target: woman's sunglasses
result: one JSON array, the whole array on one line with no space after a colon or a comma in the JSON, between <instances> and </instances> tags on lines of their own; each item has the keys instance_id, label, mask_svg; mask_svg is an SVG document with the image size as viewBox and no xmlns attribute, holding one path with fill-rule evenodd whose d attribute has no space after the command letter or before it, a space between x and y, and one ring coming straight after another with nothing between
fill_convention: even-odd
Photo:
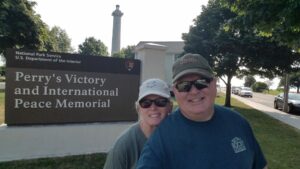
<instances>
[{"instance_id":1,"label":"woman's sunglasses","mask_svg":"<svg viewBox=\"0 0 300 169\"><path fill-rule=\"evenodd\" d=\"M169 103L169 99L165 98L159 98L154 100L148 99L143 98L143 100L142 98L139 102L139 105L143 108L149 108L152 104L153 102L156 106L160 107L164 107Z\"/></svg>"},{"instance_id":2,"label":"woman's sunglasses","mask_svg":"<svg viewBox=\"0 0 300 169\"><path fill-rule=\"evenodd\" d=\"M180 92L189 92L191 89L193 85L199 90L201 90L208 87L210 82L213 80L211 79L197 79L199 80L191 81L184 81L178 82L175 86L176 89Z\"/></svg>"}]
</instances>

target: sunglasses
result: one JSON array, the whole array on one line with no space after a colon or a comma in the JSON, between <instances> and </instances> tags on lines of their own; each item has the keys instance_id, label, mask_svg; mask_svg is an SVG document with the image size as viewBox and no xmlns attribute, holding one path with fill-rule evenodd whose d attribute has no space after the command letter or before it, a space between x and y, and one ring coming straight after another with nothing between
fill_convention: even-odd
<instances>
[{"instance_id":1,"label":"sunglasses","mask_svg":"<svg viewBox=\"0 0 300 169\"><path fill-rule=\"evenodd\" d=\"M175 86L176 89L180 92L189 92L191 89L193 85L199 90L201 90L208 87L210 82L213 80L211 79L197 79L199 80L191 81L186 81L178 82Z\"/></svg>"},{"instance_id":2,"label":"sunglasses","mask_svg":"<svg viewBox=\"0 0 300 169\"><path fill-rule=\"evenodd\" d=\"M161 107L165 107L169 102L170 101L166 98L159 98L154 100L148 99L143 98L143 100L142 98L139 102L139 105L143 108L149 108L152 104L153 102L156 106Z\"/></svg>"}]
</instances>

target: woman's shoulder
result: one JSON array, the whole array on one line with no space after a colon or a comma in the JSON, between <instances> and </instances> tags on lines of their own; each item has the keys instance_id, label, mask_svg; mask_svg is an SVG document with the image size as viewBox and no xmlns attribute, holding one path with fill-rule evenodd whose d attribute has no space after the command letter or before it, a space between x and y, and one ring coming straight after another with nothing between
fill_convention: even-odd
<instances>
[{"instance_id":1,"label":"woman's shoulder","mask_svg":"<svg viewBox=\"0 0 300 169\"><path fill-rule=\"evenodd\" d=\"M116 140L114 144L114 148L119 149L123 149L131 146L128 145L132 145L134 141L135 143L136 137L139 137L139 134L136 133L138 133L140 129L139 128L139 123L135 123L128 128L122 133L121 134Z\"/></svg>"}]
</instances>

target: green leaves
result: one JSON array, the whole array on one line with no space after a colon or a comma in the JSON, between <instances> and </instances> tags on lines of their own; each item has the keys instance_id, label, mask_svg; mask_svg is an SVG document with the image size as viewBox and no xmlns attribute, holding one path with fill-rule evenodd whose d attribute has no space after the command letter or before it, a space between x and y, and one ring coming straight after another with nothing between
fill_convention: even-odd
<instances>
[{"instance_id":1,"label":"green leaves","mask_svg":"<svg viewBox=\"0 0 300 169\"><path fill-rule=\"evenodd\" d=\"M243 26L251 28L257 30L257 35L267 37L272 37L272 41L273 40L280 44L288 46L294 50L300 52L300 13L299 15L300 7L300 0L253 0L221 0L222 6L228 9L237 14L239 19L243 20Z\"/></svg>"},{"instance_id":2,"label":"green leaves","mask_svg":"<svg viewBox=\"0 0 300 169\"><path fill-rule=\"evenodd\" d=\"M287 72L291 72L294 68L291 66L299 62L300 54L294 52L290 46L286 42L288 38L292 42L292 36L281 37L286 41L279 41L280 35L285 33L284 30L277 27L277 22L272 22L272 24L266 24L274 18L281 18L275 14L279 10L277 2L269 6L270 0L255 0L248 4L249 0L210 0L207 6L203 8L202 12L195 20L194 26L190 27L189 33L183 34L183 38L185 42L184 52L198 53L204 56L212 66L217 76L227 78L227 84L230 84L232 76L241 76L258 74L265 77L273 77ZM295 40L300 41L298 36L294 33ZM226 104L228 105L228 99L226 95ZM258 8L261 10L254 10Z\"/></svg>"},{"instance_id":3,"label":"green leaves","mask_svg":"<svg viewBox=\"0 0 300 169\"><path fill-rule=\"evenodd\" d=\"M103 42L100 41L102 40L98 40L93 37L87 37L83 43L79 45L79 54L90 55L107 56L109 55L107 49L107 48Z\"/></svg>"},{"instance_id":4,"label":"green leaves","mask_svg":"<svg viewBox=\"0 0 300 169\"><path fill-rule=\"evenodd\" d=\"M41 19L37 16L33 10L34 2L30 2L25 0L3 0L0 4L0 26L1 24L0 33L0 55L8 48L20 48L33 49L37 49L41 43L39 36L39 25L35 24Z\"/></svg>"},{"instance_id":5,"label":"green leaves","mask_svg":"<svg viewBox=\"0 0 300 169\"><path fill-rule=\"evenodd\" d=\"M0 4L0 55L8 48L26 49L57 52L72 52L71 41L66 32L66 31L58 27L53 27L50 31L46 24L41 20L40 15L36 14L33 8L36 3L31 1L25 0L3 0Z\"/></svg>"},{"instance_id":6,"label":"green leaves","mask_svg":"<svg viewBox=\"0 0 300 169\"><path fill-rule=\"evenodd\" d=\"M73 52L74 49L71 46L71 40L68 36L65 30L64 30L57 26L54 26L50 31L48 34L48 39L47 44L48 42L48 47L46 47L48 51L59 52L67 53L69 52Z\"/></svg>"}]
</instances>

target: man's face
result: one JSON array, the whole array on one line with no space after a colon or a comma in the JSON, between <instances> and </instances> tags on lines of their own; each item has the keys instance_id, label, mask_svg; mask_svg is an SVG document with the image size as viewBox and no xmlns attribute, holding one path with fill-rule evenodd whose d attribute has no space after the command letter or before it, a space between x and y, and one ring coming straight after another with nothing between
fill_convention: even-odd
<instances>
[{"instance_id":1,"label":"man's face","mask_svg":"<svg viewBox=\"0 0 300 169\"><path fill-rule=\"evenodd\" d=\"M173 89L175 96L181 111L185 117L191 120L198 121L205 121L209 120L212 116L214 112L213 106L216 95L216 80L214 79L209 83L208 83L207 87L203 88L199 90L193 84L190 90L185 92L179 92L177 88L175 86L179 83L185 81L189 81L187 82L194 81L200 79L202 79L200 75L192 74L188 74L190 75L186 75L181 78L174 84Z\"/></svg>"}]
</instances>

